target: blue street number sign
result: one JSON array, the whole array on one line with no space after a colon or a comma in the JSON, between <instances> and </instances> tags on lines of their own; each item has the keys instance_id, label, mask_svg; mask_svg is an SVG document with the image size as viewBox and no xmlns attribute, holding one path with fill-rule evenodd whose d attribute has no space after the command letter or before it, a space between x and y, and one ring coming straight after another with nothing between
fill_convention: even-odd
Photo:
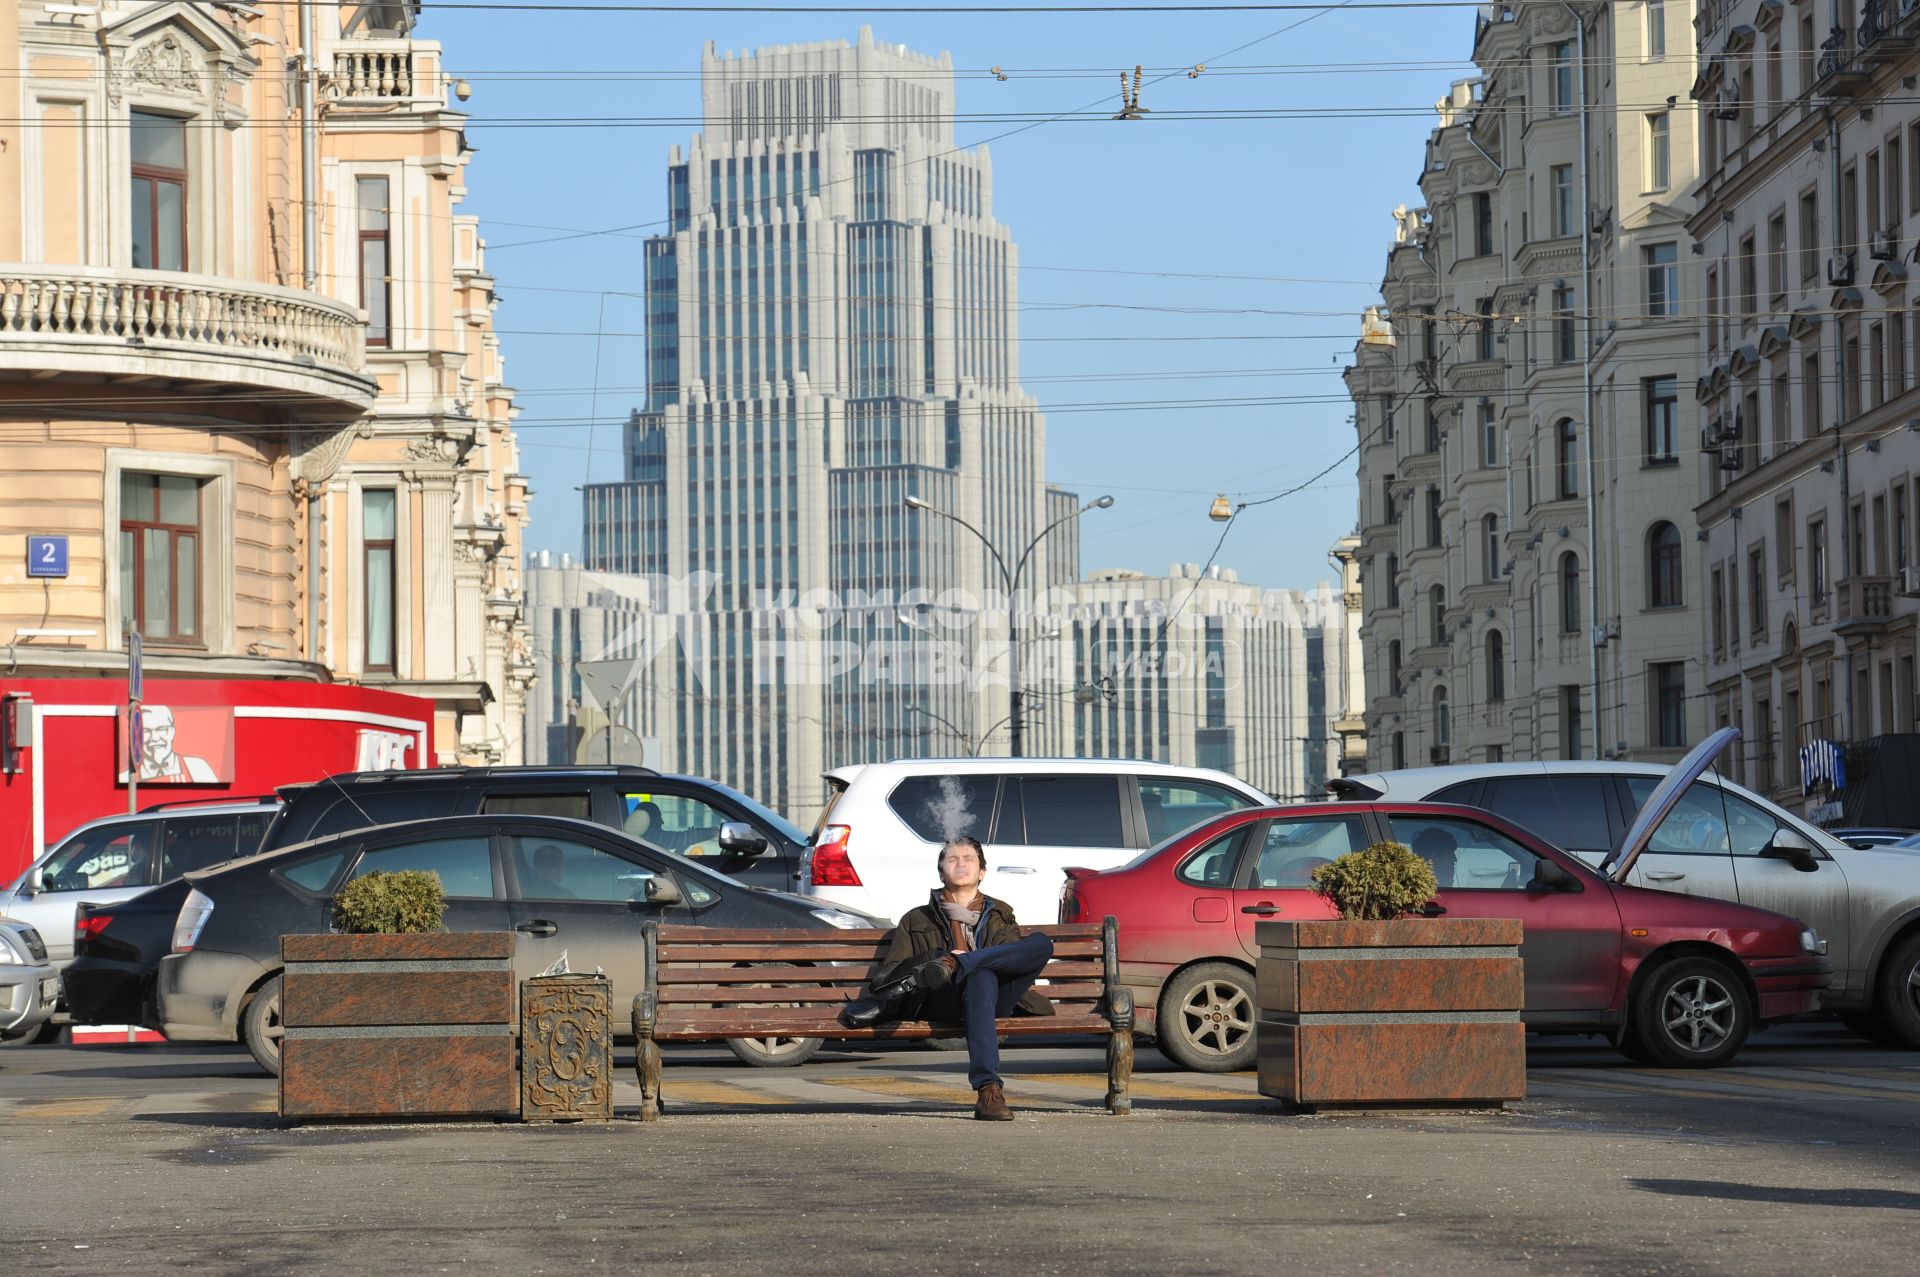
<instances>
[{"instance_id":1,"label":"blue street number sign","mask_svg":"<svg viewBox=\"0 0 1920 1277\"><path fill-rule=\"evenodd\" d=\"M69 541L66 535L28 536L28 577L64 578L68 575L69 553Z\"/></svg>"}]
</instances>

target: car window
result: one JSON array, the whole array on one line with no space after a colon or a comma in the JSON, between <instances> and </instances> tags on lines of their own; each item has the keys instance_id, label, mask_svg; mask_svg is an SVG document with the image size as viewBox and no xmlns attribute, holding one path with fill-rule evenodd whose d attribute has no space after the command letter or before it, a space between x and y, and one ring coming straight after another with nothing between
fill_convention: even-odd
<instances>
[{"instance_id":1,"label":"car window","mask_svg":"<svg viewBox=\"0 0 1920 1277\"><path fill-rule=\"evenodd\" d=\"M43 868L43 879L49 891L106 890L154 885L152 858L153 826L145 823L126 826L109 826L76 835L49 857Z\"/></svg>"},{"instance_id":2,"label":"car window","mask_svg":"<svg viewBox=\"0 0 1920 1277\"><path fill-rule=\"evenodd\" d=\"M160 881L168 881L186 872L234 858L238 820L233 814L222 815L178 816L166 818L161 827L161 858Z\"/></svg>"},{"instance_id":3,"label":"car window","mask_svg":"<svg viewBox=\"0 0 1920 1277\"><path fill-rule=\"evenodd\" d=\"M249 856L262 849L261 845L276 815L273 809L238 813L236 817L235 857Z\"/></svg>"},{"instance_id":4,"label":"car window","mask_svg":"<svg viewBox=\"0 0 1920 1277\"><path fill-rule=\"evenodd\" d=\"M1606 777L1596 775L1499 776L1490 782L1489 794L1480 805L1520 825L1556 847L1581 855L1584 860L1596 861L1612 850L1613 838L1607 812L1609 797Z\"/></svg>"},{"instance_id":5,"label":"car window","mask_svg":"<svg viewBox=\"0 0 1920 1277\"><path fill-rule=\"evenodd\" d=\"M1112 775L1070 775L1066 776L1026 776L1020 778L1023 802L1025 846L1044 846L1120 848L1126 845L1120 805L1120 778ZM1001 836L996 828L995 842L1011 842Z\"/></svg>"},{"instance_id":6,"label":"car window","mask_svg":"<svg viewBox=\"0 0 1920 1277\"><path fill-rule=\"evenodd\" d=\"M644 902L647 881L665 875L664 867L647 866L616 855L598 846L570 839L539 836L517 836L512 840L515 870L522 899L553 901L577 900L610 903ZM683 889L691 904L702 904L715 897L699 884L688 880Z\"/></svg>"},{"instance_id":7,"label":"car window","mask_svg":"<svg viewBox=\"0 0 1920 1277\"><path fill-rule=\"evenodd\" d=\"M337 799L297 841L310 841L332 834L376 826L442 817L449 813L453 796L451 789L435 787L397 792L340 792Z\"/></svg>"},{"instance_id":8,"label":"car window","mask_svg":"<svg viewBox=\"0 0 1920 1277\"><path fill-rule=\"evenodd\" d=\"M1138 777L1137 784L1146 824L1146 835L1149 842L1156 843L1197 824L1232 811L1255 805L1253 800L1227 787L1202 781L1177 780L1158 777Z\"/></svg>"},{"instance_id":9,"label":"car window","mask_svg":"<svg viewBox=\"0 0 1920 1277\"><path fill-rule=\"evenodd\" d=\"M482 800L481 811L488 814L538 815L590 821L592 813L590 793L521 793L491 793Z\"/></svg>"},{"instance_id":10,"label":"car window","mask_svg":"<svg viewBox=\"0 0 1920 1277\"><path fill-rule=\"evenodd\" d=\"M662 792L638 792L623 795L623 829L629 836L675 853L690 856L722 856L718 841L719 827L730 818L701 798Z\"/></svg>"},{"instance_id":11,"label":"car window","mask_svg":"<svg viewBox=\"0 0 1920 1277\"><path fill-rule=\"evenodd\" d=\"M333 881L348 854L344 849L308 858L292 864L281 866L271 871L276 875L311 893L323 893Z\"/></svg>"},{"instance_id":12,"label":"car window","mask_svg":"<svg viewBox=\"0 0 1920 1277\"><path fill-rule=\"evenodd\" d=\"M1363 821L1357 817L1301 820L1276 819L1268 822L1257 858L1253 885L1258 888L1309 887L1312 870L1350 852L1365 848L1370 841Z\"/></svg>"},{"instance_id":13,"label":"car window","mask_svg":"<svg viewBox=\"0 0 1920 1277\"><path fill-rule=\"evenodd\" d=\"M1253 830L1254 825L1242 825L1210 841L1185 861L1176 873L1179 878L1195 885L1227 889L1232 884L1242 848Z\"/></svg>"},{"instance_id":14,"label":"car window","mask_svg":"<svg viewBox=\"0 0 1920 1277\"><path fill-rule=\"evenodd\" d=\"M938 843L963 834L985 840L988 821L993 812L998 776L976 775L914 776L901 781L888 796L888 806L922 840Z\"/></svg>"},{"instance_id":15,"label":"car window","mask_svg":"<svg viewBox=\"0 0 1920 1277\"><path fill-rule=\"evenodd\" d=\"M807 835L795 824L750 796L723 785L713 784L713 789L745 811L749 820L757 826L772 829L792 844L802 845L809 841Z\"/></svg>"},{"instance_id":16,"label":"car window","mask_svg":"<svg viewBox=\"0 0 1920 1277\"><path fill-rule=\"evenodd\" d=\"M352 876L357 879L375 871L388 872L419 870L439 874L447 898L490 898L495 896L490 841L484 834L461 837L428 839L369 850L362 856Z\"/></svg>"},{"instance_id":17,"label":"car window","mask_svg":"<svg viewBox=\"0 0 1920 1277\"><path fill-rule=\"evenodd\" d=\"M1487 826L1461 819L1394 816L1389 817L1394 839L1408 846L1433 866L1441 890L1524 890L1533 877L1540 857L1520 844Z\"/></svg>"},{"instance_id":18,"label":"car window","mask_svg":"<svg viewBox=\"0 0 1920 1277\"><path fill-rule=\"evenodd\" d=\"M1702 854L1756 856L1772 842L1781 822L1764 808L1716 785L1701 781L1694 783L1655 832L1647 848L1651 851L1673 854ZM1636 810L1643 806L1659 782L1657 777L1629 777L1627 785Z\"/></svg>"}]
</instances>

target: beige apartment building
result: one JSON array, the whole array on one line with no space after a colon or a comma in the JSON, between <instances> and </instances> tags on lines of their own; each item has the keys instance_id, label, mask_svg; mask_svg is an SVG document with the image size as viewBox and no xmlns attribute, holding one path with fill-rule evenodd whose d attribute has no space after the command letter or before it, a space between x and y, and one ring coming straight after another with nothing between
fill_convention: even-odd
<instances>
[{"instance_id":1,"label":"beige apartment building","mask_svg":"<svg viewBox=\"0 0 1920 1277\"><path fill-rule=\"evenodd\" d=\"M1873 765L1887 737L1915 731L1915 631L1920 619L1920 548L1914 525L1920 492L1920 296L1913 277L1920 212L1920 5L1904 0L1820 4L1743 0L1703 10L1696 22L1702 59L1691 96L1698 102L1703 163L1691 231L1701 245L1701 372L1696 389L1708 460L1698 511L1708 606L1706 677L1714 722L1743 728L1745 782L1828 820L1908 822L1920 817L1906 767L1875 777ZM1848 786L1802 785L1799 751L1822 740L1844 747Z\"/></svg>"},{"instance_id":2,"label":"beige apartment building","mask_svg":"<svg viewBox=\"0 0 1920 1277\"><path fill-rule=\"evenodd\" d=\"M1695 79L1690 3L1644 0L1613 5L1484 5L1475 20L1472 55L1482 75L1451 86L1420 162L1421 209L1397 209L1379 311L1369 313L1348 379L1360 443L1359 539L1369 767L1382 768L1550 757L1677 758L1706 722L1700 641L1703 594L1692 514L1699 483L1691 384L1698 360L1686 209L1697 165L1687 111L1674 109Z\"/></svg>"},{"instance_id":3,"label":"beige apartment building","mask_svg":"<svg viewBox=\"0 0 1920 1277\"><path fill-rule=\"evenodd\" d=\"M108 676L125 669L129 633L141 632L149 677L333 681L410 693L434 704L430 761L520 761L523 699L533 677L522 614L520 564L527 505L478 220L456 212L466 190L465 86L444 71L438 43L412 37L419 3L21 3L0 16L0 304L0 632L14 676ZM61 535L69 560L64 578L27 575L27 537Z\"/></svg>"}]
</instances>

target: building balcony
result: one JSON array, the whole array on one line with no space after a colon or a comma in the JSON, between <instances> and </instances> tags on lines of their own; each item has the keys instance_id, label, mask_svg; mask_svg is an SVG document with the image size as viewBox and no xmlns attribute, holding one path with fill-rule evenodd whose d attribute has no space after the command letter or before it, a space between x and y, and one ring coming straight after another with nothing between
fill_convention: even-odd
<instances>
[{"instance_id":1,"label":"building balcony","mask_svg":"<svg viewBox=\"0 0 1920 1277\"><path fill-rule=\"evenodd\" d=\"M1861 48L1855 30L1836 27L1821 45L1816 65L1814 90L1818 93L1828 94L1853 93L1863 87L1871 76L1871 67L1861 55Z\"/></svg>"},{"instance_id":2,"label":"building balcony","mask_svg":"<svg viewBox=\"0 0 1920 1277\"><path fill-rule=\"evenodd\" d=\"M1841 634L1869 632L1883 628L1892 618L1893 583L1891 578L1882 576L1855 576L1837 582L1833 597L1833 629Z\"/></svg>"},{"instance_id":3,"label":"building balcony","mask_svg":"<svg viewBox=\"0 0 1920 1277\"><path fill-rule=\"evenodd\" d=\"M274 391L287 408L316 417L355 416L372 406L377 387L364 373L364 319L359 309L317 294L250 281L174 272L0 263L0 374L27 374L40 378L65 374L116 379L156 380Z\"/></svg>"},{"instance_id":4,"label":"building balcony","mask_svg":"<svg viewBox=\"0 0 1920 1277\"><path fill-rule=\"evenodd\" d=\"M329 101L342 106L377 106L390 110L396 103L440 106L445 104L445 86L439 67L438 43L376 38L358 39L335 50L332 72L325 83Z\"/></svg>"}]
</instances>

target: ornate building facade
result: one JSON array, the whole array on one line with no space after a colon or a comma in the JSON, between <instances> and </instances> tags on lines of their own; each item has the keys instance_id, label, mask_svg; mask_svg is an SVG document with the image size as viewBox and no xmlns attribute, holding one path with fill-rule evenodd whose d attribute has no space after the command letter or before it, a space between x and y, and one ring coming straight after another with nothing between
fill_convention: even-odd
<instances>
[{"instance_id":1,"label":"ornate building facade","mask_svg":"<svg viewBox=\"0 0 1920 1277\"><path fill-rule=\"evenodd\" d=\"M491 316L495 301L477 219L460 213L470 152L438 43L413 38L417 2L280 5L105 2L90 10L28 1L0 20L0 65L11 67L0 131L0 586L10 675L111 676L126 669L129 635L139 631L149 673L171 679L269 679L359 683L431 700L434 725L421 761L519 762L524 699L534 674L522 615L520 563L529 494L512 433L513 400ZM29 575L28 537L58 538L65 575Z\"/></svg>"},{"instance_id":2,"label":"ornate building facade","mask_svg":"<svg viewBox=\"0 0 1920 1277\"><path fill-rule=\"evenodd\" d=\"M1690 385L1698 353L1686 205L1697 167L1692 137L1670 105L1693 81L1696 62L1686 33L1692 5L1643 0L1637 4L1485 6L1475 21L1473 56L1483 74L1449 90L1419 167L1423 208L1399 210L1382 289L1384 313L1370 313L1348 378L1361 447L1359 516L1369 767L1546 757L1678 757L1706 720L1699 638L1703 597L1691 515L1699 479Z\"/></svg>"}]
</instances>

